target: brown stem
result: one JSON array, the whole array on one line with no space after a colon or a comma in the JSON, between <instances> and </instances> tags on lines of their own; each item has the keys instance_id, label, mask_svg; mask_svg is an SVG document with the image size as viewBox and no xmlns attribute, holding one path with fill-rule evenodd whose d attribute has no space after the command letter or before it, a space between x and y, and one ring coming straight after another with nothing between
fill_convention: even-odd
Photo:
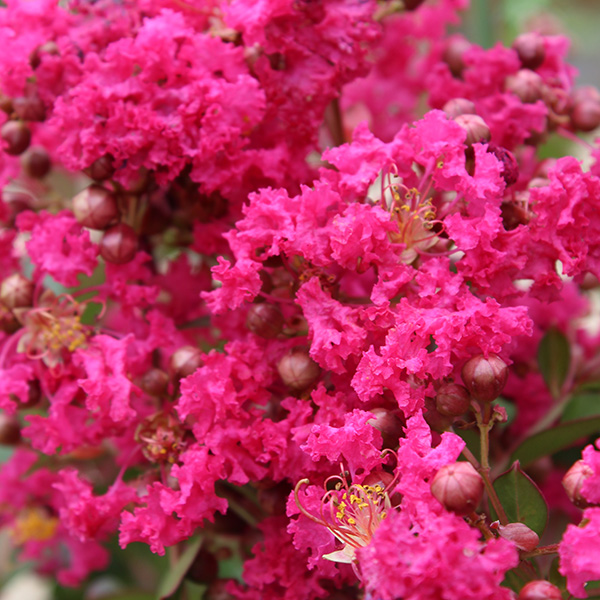
<instances>
[{"instance_id":1,"label":"brown stem","mask_svg":"<svg viewBox=\"0 0 600 600\"><path fill-rule=\"evenodd\" d=\"M559 544L553 544L545 546L539 547L531 551L521 554L523 559L532 558L538 556L553 554L558 552Z\"/></svg>"}]
</instances>

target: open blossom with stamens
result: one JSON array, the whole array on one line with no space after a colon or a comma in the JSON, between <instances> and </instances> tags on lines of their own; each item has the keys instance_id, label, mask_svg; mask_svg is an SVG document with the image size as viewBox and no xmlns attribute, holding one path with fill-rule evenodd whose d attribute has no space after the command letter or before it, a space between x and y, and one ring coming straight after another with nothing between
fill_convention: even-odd
<instances>
[{"instance_id":1,"label":"open blossom with stamens","mask_svg":"<svg viewBox=\"0 0 600 600\"><path fill-rule=\"evenodd\" d=\"M389 494L395 483L395 477L384 487L380 482L372 485L362 484L350 484L344 474L328 478L325 483L325 492L321 501L320 515L314 515L305 509L299 497L299 491L302 486L309 483L308 479L300 480L295 489L295 500L298 507L305 516L328 529L343 545L341 549L322 555L324 559L342 563L353 564L356 558L356 550L367 546L383 520L395 509L391 502Z\"/></svg>"}]
</instances>

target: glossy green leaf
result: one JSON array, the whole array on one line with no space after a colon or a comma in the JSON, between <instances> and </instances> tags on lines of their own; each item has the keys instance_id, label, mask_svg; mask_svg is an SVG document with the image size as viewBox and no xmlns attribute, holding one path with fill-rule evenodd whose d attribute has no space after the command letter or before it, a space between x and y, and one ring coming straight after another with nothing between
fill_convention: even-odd
<instances>
[{"instance_id":1,"label":"glossy green leaf","mask_svg":"<svg viewBox=\"0 0 600 600\"><path fill-rule=\"evenodd\" d=\"M592 393L591 392L574 395L565 407L561 419L562 422L572 421L578 419L596 416L600 416L600 392Z\"/></svg>"},{"instance_id":2,"label":"glossy green leaf","mask_svg":"<svg viewBox=\"0 0 600 600\"><path fill-rule=\"evenodd\" d=\"M509 522L521 522L541 536L546 526L548 517L548 509L545 499L536 484L523 471L517 460L508 471L501 475L493 482L493 486L508 518Z\"/></svg>"},{"instance_id":3,"label":"glossy green leaf","mask_svg":"<svg viewBox=\"0 0 600 600\"><path fill-rule=\"evenodd\" d=\"M570 346L566 337L558 329L552 328L546 332L539 345L538 350L538 363L540 371L550 391L555 398L559 397L562 386L566 378L570 364Z\"/></svg>"},{"instance_id":4,"label":"glossy green leaf","mask_svg":"<svg viewBox=\"0 0 600 600\"><path fill-rule=\"evenodd\" d=\"M174 566L169 570L164 578L160 583L156 597L157 600L163 600L172 596L177 591L200 549L202 542L202 538L198 536L190 539L184 551L179 558Z\"/></svg>"},{"instance_id":5,"label":"glossy green leaf","mask_svg":"<svg viewBox=\"0 0 600 600\"><path fill-rule=\"evenodd\" d=\"M555 427L548 429L526 439L514 452L511 458L511 461L519 460L524 467L529 465L540 457L552 454L569 446L579 439L585 438L590 435L600 433L600 416L583 419L579 419L560 424Z\"/></svg>"}]
</instances>

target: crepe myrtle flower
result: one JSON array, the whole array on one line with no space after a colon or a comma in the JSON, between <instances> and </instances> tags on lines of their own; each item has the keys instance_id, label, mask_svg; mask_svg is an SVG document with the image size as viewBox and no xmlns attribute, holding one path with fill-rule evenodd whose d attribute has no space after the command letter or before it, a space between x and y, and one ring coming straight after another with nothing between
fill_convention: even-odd
<instances>
[{"instance_id":1,"label":"crepe myrtle flower","mask_svg":"<svg viewBox=\"0 0 600 600\"><path fill-rule=\"evenodd\" d=\"M294 491L295 502L302 514L314 522L327 528L343 545L341 549L325 554L322 558L335 562L351 564L356 572L356 551L368 545L381 523L398 506L390 499L398 478L386 472L371 475L360 484L349 483L346 472L326 478L318 516L305 509L300 499L299 492L302 487L310 483L309 479L301 479L297 484Z\"/></svg>"}]
</instances>

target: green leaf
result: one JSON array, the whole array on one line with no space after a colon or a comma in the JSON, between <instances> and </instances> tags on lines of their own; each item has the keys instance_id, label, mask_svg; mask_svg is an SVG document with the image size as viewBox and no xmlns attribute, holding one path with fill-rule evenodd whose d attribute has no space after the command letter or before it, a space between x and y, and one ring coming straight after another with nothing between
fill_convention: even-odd
<instances>
[{"instance_id":1,"label":"green leaf","mask_svg":"<svg viewBox=\"0 0 600 600\"><path fill-rule=\"evenodd\" d=\"M563 592L566 590L566 578L558 571L559 565L559 559L557 556L552 562L549 571L548 578L549 582L556 586Z\"/></svg>"},{"instance_id":2,"label":"green leaf","mask_svg":"<svg viewBox=\"0 0 600 600\"><path fill-rule=\"evenodd\" d=\"M595 434L600 433L600 416L583 419L579 419L567 422L541 432L525 440L514 452L511 458L511 461L519 460L524 467L529 465L540 457L552 454L569 446L576 441L582 438Z\"/></svg>"},{"instance_id":3,"label":"green leaf","mask_svg":"<svg viewBox=\"0 0 600 600\"><path fill-rule=\"evenodd\" d=\"M471 429L465 429L455 428L454 433L461 437L465 442L466 446L471 452L477 460L480 460L480 439L478 433Z\"/></svg>"},{"instance_id":4,"label":"green leaf","mask_svg":"<svg viewBox=\"0 0 600 600\"><path fill-rule=\"evenodd\" d=\"M167 571L166 575L160 583L158 589L156 600L163 600L172 596L177 591L200 549L202 542L202 536L195 536L189 540L185 550L179 558L177 562L172 568Z\"/></svg>"},{"instance_id":5,"label":"green leaf","mask_svg":"<svg viewBox=\"0 0 600 600\"><path fill-rule=\"evenodd\" d=\"M503 507L509 521L514 523L520 522L526 525L541 537L546 526L548 517L548 508L544 497L535 483L523 471L517 460L508 471L501 475L493 482L493 486Z\"/></svg>"},{"instance_id":6,"label":"green leaf","mask_svg":"<svg viewBox=\"0 0 600 600\"><path fill-rule=\"evenodd\" d=\"M576 394L568 403L565 407L561 419L562 422L572 421L572 420L596 416L600 416L600 393L588 393Z\"/></svg>"},{"instance_id":7,"label":"green leaf","mask_svg":"<svg viewBox=\"0 0 600 600\"><path fill-rule=\"evenodd\" d=\"M558 330L554 328L550 328L543 337L538 348L538 363L540 371L552 395L556 398L560 397L560 392L567 375L570 364L570 346L566 337Z\"/></svg>"}]
</instances>

